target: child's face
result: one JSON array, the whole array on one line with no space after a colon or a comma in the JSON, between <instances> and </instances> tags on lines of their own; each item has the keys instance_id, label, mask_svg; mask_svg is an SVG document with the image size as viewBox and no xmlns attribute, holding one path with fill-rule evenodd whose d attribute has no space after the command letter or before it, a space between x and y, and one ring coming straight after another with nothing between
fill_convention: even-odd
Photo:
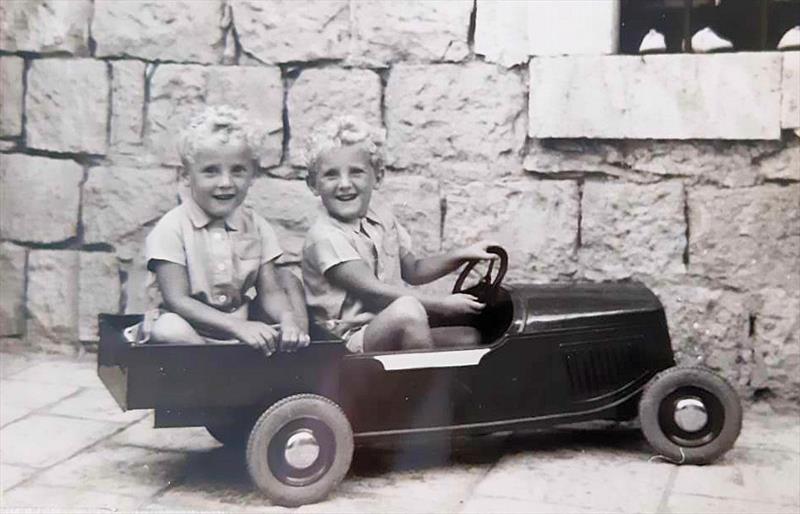
<instances>
[{"instance_id":1,"label":"child's face","mask_svg":"<svg viewBox=\"0 0 800 514\"><path fill-rule=\"evenodd\" d=\"M315 195L320 196L323 204L330 215L342 221L353 221L364 216L368 209L373 189L379 184L382 178L382 173L374 169L371 163L368 152L357 146L348 146L329 150L321 154L318 163L318 171L315 179L308 183Z\"/></svg>"},{"instance_id":2,"label":"child's face","mask_svg":"<svg viewBox=\"0 0 800 514\"><path fill-rule=\"evenodd\" d=\"M244 143L233 142L229 144L214 143L198 148L194 156L194 162L189 165L185 171L184 178L191 189L193 199L204 212L212 219L224 219L229 215L242 203L253 180L255 173L253 156Z\"/></svg>"}]
</instances>

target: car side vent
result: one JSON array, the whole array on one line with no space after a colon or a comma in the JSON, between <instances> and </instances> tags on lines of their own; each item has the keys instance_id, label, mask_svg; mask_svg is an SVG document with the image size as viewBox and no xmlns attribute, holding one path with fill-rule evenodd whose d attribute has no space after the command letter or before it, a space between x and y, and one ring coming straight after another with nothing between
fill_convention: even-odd
<instances>
[{"instance_id":1,"label":"car side vent","mask_svg":"<svg viewBox=\"0 0 800 514\"><path fill-rule=\"evenodd\" d=\"M604 342L581 343L562 346L563 356L569 378L572 396L576 399L589 400L610 392L625 385L639 377L642 373L643 361L641 351L643 342L640 337Z\"/></svg>"}]
</instances>

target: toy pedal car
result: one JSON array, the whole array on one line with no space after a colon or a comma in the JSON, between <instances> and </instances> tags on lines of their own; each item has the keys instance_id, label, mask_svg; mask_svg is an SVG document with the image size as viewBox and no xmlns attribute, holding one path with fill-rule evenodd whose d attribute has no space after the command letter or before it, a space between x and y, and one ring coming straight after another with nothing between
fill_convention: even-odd
<instances>
[{"instance_id":1,"label":"toy pedal car","mask_svg":"<svg viewBox=\"0 0 800 514\"><path fill-rule=\"evenodd\" d=\"M501 286L508 258L500 247L492 247L500 261L492 279L492 264L477 284L463 288L477 263L469 263L457 280L455 290L474 294L487 305L481 314L466 321L480 330L484 344L477 347L391 353L347 354L342 341L312 333L312 345L294 354L278 353L268 358L246 344L168 345L135 345L123 338L123 329L141 320L140 316L100 315L99 376L122 409L155 409L155 427L203 426L223 444L246 444L247 469L256 485L277 505L296 506L325 498L349 470L355 440L435 434L483 434L496 431L517 431L596 419L629 420L639 416L643 434L656 451L675 462L701 464L713 461L733 446L741 428L742 410L736 393L723 378L702 367L675 367L663 306L649 289L636 283Z\"/></svg>"}]
</instances>

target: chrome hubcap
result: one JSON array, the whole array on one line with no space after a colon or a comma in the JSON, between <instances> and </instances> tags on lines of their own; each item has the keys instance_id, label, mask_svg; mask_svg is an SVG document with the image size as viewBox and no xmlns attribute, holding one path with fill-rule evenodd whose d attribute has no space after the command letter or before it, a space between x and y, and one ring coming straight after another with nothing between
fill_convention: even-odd
<instances>
[{"instance_id":1,"label":"chrome hubcap","mask_svg":"<svg viewBox=\"0 0 800 514\"><path fill-rule=\"evenodd\" d=\"M699 398L691 397L678 400L675 405L674 420L678 427L687 432L694 432L703 428L708 423L708 416L705 405Z\"/></svg>"},{"instance_id":2,"label":"chrome hubcap","mask_svg":"<svg viewBox=\"0 0 800 514\"><path fill-rule=\"evenodd\" d=\"M287 439L284 455L286 462L295 469L303 469L312 465L318 458L320 451L319 445L312 431L304 428L296 431Z\"/></svg>"}]
</instances>

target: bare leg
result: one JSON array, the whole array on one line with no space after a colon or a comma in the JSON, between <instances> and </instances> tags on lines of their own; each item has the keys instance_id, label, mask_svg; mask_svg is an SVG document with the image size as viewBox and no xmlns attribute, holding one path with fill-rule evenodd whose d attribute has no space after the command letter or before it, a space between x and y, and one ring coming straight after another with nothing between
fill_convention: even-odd
<instances>
[{"instance_id":1,"label":"bare leg","mask_svg":"<svg viewBox=\"0 0 800 514\"><path fill-rule=\"evenodd\" d=\"M480 333L476 328L469 326L445 326L431 329L435 348L454 348L477 347L481 342L481 337Z\"/></svg>"},{"instance_id":2,"label":"bare leg","mask_svg":"<svg viewBox=\"0 0 800 514\"><path fill-rule=\"evenodd\" d=\"M364 334L364 349L369 352L376 351L418 350L432 348L432 338L425 310L421 303L413 297L406 296L399 298L382 311L369 323Z\"/></svg>"},{"instance_id":3,"label":"bare leg","mask_svg":"<svg viewBox=\"0 0 800 514\"><path fill-rule=\"evenodd\" d=\"M151 330L150 341L154 343L171 344L205 344L205 341L188 322L178 315L174 313L165 313L155 321Z\"/></svg>"}]
</instances>

